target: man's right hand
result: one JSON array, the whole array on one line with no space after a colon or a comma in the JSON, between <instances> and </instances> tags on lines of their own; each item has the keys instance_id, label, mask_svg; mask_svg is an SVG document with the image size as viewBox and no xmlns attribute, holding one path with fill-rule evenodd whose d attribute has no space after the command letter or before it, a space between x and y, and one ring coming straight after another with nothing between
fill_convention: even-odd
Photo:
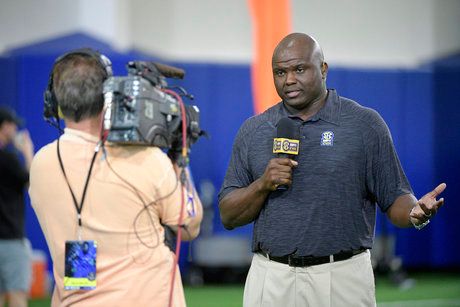
<instances>
[{"instance_id":1,"label":"man's right hand","mask_svg":"<svg viewBox=\"0 0 460 307\"><path fill-rule=\"evenodd\" d=\"M275 158L270 160L265 170L263 175L246 187L236 189L227 194L219 203L220 214L222 222L225 228L229 230L250 223L256 218L263 206L269 193L276 190L279 185L285 185L290 186L292 183L292 168L298 165L296 161L286 158Z\"/></svg>"},{"instance_id":2,"label":"man's right hand","mask_svg":"<svg viewBox=\"0 0 460 307\"><path fill-rule=\"evenodd\" d=\"M298 165L298 162L288 158L274 158L269 161L264 173L261 178L263 185L265 189L270 191L274 191L281 185L285 185L290 186L292 183L292 169Z\"/></svg>"}]
</instances>

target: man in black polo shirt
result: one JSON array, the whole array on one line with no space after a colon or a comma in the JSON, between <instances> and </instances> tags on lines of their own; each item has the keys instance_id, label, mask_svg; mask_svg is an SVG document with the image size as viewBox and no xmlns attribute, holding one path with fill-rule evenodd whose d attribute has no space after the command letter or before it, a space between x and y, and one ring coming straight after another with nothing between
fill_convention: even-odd
<instances>
[{"instance_id":1,"label":"man in black polo shirt","mask_svg":"<svg viewBox=\"0 0 460 307\"><path fill-rule=\"evenodd\" d=\"M10 108L0 107L0 306L3 306L7 295L9 300L9 306L27 306L27 298L31 277L31 250L29 241L25 237L24 221L25 217L24 190L29 180L29 170L33 155L34 147L27 131L17 131L20 120ZM17 150L22 154L25 166L21 163L13 149ZM14 148L10 148L12 144Z\"/></svg>"},{"instance_id":2,"label":"man in black polo shirt","mask_svg":"<svg viewBox=\"0 0 460 307\"><path fill-rule=\"evenodd\" d=\"M395 225L402 227L414 226L420 228L426 225L445 200L436 198L446 188L443 183L417 201L402 169L387 126L378 113L351 100L339 96L337 92L326 88L326 79L328 67L319 44L307 34L293 33L284 38L274 50L272 64L275 87L282 101L261 114L247 120L240 129L234 142L232 156L219 197L220 216L225 227L231 229L254 221L253 246L254 256L245 286L244 306L375 306L375 289L369 250L372 246L375 222L376 203ZM299 130L300 148L296 161L288 158L276 158L272 150L279 120L288 116ZM279 185L289 185L288 190L277 190Z\"/></svg>"}]
</instances>

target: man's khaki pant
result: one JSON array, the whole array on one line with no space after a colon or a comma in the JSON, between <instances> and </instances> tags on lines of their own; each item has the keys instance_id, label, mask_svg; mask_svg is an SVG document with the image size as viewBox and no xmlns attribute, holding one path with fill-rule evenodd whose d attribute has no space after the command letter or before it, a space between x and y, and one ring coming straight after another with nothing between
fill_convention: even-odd
<instances>
[{"instance_id":1,"label":"man's khaki pant","mask_svg":"<svg viewBox=\"0 0 460 307\"><path fill-rule=\"evenodd\" d=\"M248 274L244 291L243 307L250 307L336 307L376 306L374 277L370 259L370 253L368 250L347 260L306 267L291 267L287 265L269 260L261 254L255 254Z\"/></svg>"}]
</instances>

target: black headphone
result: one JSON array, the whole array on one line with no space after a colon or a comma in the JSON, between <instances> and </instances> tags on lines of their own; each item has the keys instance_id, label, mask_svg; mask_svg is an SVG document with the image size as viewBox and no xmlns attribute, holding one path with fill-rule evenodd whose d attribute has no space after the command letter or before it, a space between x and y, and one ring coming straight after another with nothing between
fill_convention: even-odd
<instances>
[{"instance_id":1,"label":"black headphone","mask_svg":"<svg viewBox=\"0 0 460 307\"><path fill-rule=\"evenodd\" d=\"M95 50L88 48L81 48L66 53L58 57L55 61L52 68L49 78L47 87L44 93L44 109L43 114L46 121L50 122L54 119L59 122L58 102L55 95L53 88L53 72L56 65L65 58L70 55L78 54L87 55L97 60L97 61L106 73L107 78L113 76L112 69L112 64L109 58Z\"/></svg>"}]
</instances>

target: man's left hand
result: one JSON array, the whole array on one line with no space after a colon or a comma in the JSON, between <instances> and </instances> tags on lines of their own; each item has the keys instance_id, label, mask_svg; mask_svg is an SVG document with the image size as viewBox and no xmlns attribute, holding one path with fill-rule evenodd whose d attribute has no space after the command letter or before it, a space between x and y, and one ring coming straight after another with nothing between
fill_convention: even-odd
<instances>
[{"instance_id":1,"label":"man's left hand","mask_svg":"<svg viewBox=\"0 0 460 307\"><path fill-rule=\"evenodd\" d=\"M445 189L447 184L441 183L432 191L426 194L421 198L417 202L416 206L411 210L410 216L411 222L415 225L420 225L424 223L435 215L440 207L444 204L444 198L436 199Z\"/></svg>"}]
</instances>

